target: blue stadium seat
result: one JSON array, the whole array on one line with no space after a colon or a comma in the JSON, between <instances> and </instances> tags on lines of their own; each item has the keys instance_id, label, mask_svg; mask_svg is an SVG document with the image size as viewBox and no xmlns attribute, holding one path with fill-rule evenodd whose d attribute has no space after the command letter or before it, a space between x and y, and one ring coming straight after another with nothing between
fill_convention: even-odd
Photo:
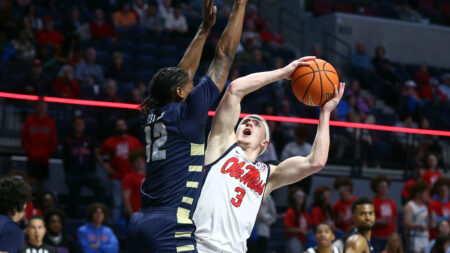
<instances>
[{"instance_id":1,"label":"blue stadium seat","mask_svg":"<svg viewBox=\"0 0 450 253\"><path fill-rule=\"evenodd\" d=\"M134 65L133 63L135 69L141 69L154 68L156 64L156 60L153 56L149 55L140 55L134 58Z\"/></svg>"},{"instance_id":2,"label":"blue stadium seat","mask_svg":"<svg viewBox=\"0 0 450 253\"><path fill-rule=\"evenodd\" d=\"M161 46L157 52L158 52L159 59L160 58L176 58L181 60L182 57L184 52L184 49L181 49L176 46L172 45L164 45L166 46Z\"/></svg>"},{"instance_id":3,"label":"blue stadium seat","mask_svg":"<svg viewBox=\"0 0 450 253\"><path fill-rule=\"evenodd\" d=\"M136 82L142 82L149 83L154 74L154 73L153 69L149 68L145 70L140 70L135 73L134 80Z\"/></svg>"},{"instance_id":4,"label":"blue stadium seat","mask_svg":"<svg viewBox=\"0 0 450 253\"><path fill-rule=\"evenodd\" d=\"M156 54L158 50L156 45L155 43L147 42L148 43L144 43L138 44L136 48L134 53L136 56L143 55L154 55Z\"/></svg>"},{"instance_id":5,"label":"blue stadium seat","mask_svg":"<svg viewBox=\"0 0 450 253\"><path fill-rule=\"evenodd\" d=\"M158 69L165 67L170 67L177 66L179 62L179 60L174 58L167 58L163 57L162 59L161 57L157 64Z\"/></svg>"}]
</instances>

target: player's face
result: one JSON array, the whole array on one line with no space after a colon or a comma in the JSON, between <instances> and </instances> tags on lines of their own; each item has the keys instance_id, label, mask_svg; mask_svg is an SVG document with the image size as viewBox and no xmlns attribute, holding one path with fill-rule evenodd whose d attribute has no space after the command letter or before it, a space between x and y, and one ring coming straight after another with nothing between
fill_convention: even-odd
<instances>
[{"instance_id":1,"label":"player's face","mask_svg":"<svg viewBox=\"0 0 450 253\"><path fill-rule=\"evenodd\" d=\"M356 227L360 230L370 230L373 226L375 222L375 217L374 206L371 204L359 204L361 205L357 205L352 215L352 219Z\"/></svg>"},{"instance_id":2,"label":"player's face","mask_svg":"<svg viewBox=\"0 0 450 253\"><path fill-rule=\"evenodd\" d=\"M335 236L329 225L322 224L317 227L315 235L315 240L317 241L318 245L323 247L326 246L330 246L335 238Z\"/></svg>"},{"instance_id":3,"label":"player's face","mask_svg":"<svg viewBox=\"0 0 450 253\"><path fill-rule=\"evenodd\" d=\"M237 132L237 136L238 142L250 143L253 146L259 146L263 145L263 146L268 144L267 140L265 138L265 127L264 123L257 119L252 118L248 118L243 121L240 125Z\"/></svg>"}]
</instances>

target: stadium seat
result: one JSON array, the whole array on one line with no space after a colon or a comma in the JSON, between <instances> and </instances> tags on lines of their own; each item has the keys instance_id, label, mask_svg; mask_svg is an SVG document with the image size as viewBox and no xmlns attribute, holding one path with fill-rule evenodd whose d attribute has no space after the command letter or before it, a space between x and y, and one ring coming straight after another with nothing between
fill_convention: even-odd
<instances>
[{"instance_id":1,"label":"stadium seat","mask_svg":"<svg viewBox=\"0 0 450 253\"><path fill-rule=\"evenodd\" d=\"M134 53L136 56L143 55L154 55L156 54L158 50L156 44L149 42L147 43L142 43L137 46Z\"/></svg>"},{"instance_id":2,"label":"stadium seat","mask_svg":"<svg viewBox=\"0 0 450 253\"><path fill-rule=\"evenodd\" d=\"M317 1L314 1L313 9L314 7L314 12L316 15L320 15L327 14L332 12L332 3L329 1L320 0L316 0Z\"/></svg>"},{"instance_id":3,"label":"stadium seat","mask_svg":"<svg viewBox=\"0 0 450 253\"><path fill-rule=\"evenodd\" d=\"M162 59L161 57L157 64L158 68L159 69L165 67L170 67L177 66L179 62L179 60L174 58L169 58L163 57Z\"/></svg>"},{"instance_id":4,"label":"stadium seat","mask_svg":"<svg viewBox=\"0 0 450 253\"><path fill-rule=\"evenodd\" d=\"M340 12L348 13L352 13L353 12L353 8L351 4L349 3L336 3L335 6L335 11Z\"/></svg>"}]
</instances>

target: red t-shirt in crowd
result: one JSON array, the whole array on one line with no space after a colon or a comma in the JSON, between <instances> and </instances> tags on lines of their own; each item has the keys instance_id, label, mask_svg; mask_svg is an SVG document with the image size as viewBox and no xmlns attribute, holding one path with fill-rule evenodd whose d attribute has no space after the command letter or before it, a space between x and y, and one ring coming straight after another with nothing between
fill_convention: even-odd
<instances>
[{"instance_id":1,"label":"red t-shirt in crowd","mask_svg":"<svg viewBox=\"0 0 450 253\"><path fill-rule=\"evenodd\" d=\"M27 153L28 161L42 163L48 163L49 158L52 152L56 149L57 145L57 135L55 123L49 115L45 115L40 119L36 112L26 119L22 129L21 138L22 144Z\"/></svg>"},{"instance_id":2,"label":"red t-shirt in crowd","mask_svg":"<svg viewBox=\"0 0 450 253\"><path fill-rule=\"evenodd\" d=\"M101 155L108 155L110 159L110 165L113 170L114 168L114 173L108 176L112 178L122 180L125 176L127 174L131 172L131 166L128 159L129 152L136 150L144 149L138 139L130 135L126 135L125 137L114 136L106 139L100 147L98 151Z\"/></svg>"},{"instance_id":3,"label":"red t-shirt in crowd","mask_svg":"<svg viewBox=\"0 0 450 253\"><path fill-rule=\"evenodd\" d=\"M64 40L64 37L58 30L46 31L42 29L36 32L36 37L40 45L46 45L50 43L51 44L54 46L61 44Z\"/></svg>"},{"instance_id":4,"label":"red t-shirt in crowd","mask_svg":"<svg viewBox=\"0 0 450 253\"><path fill-rule=\"evenodd\" d=\"M440 220L446 217L449 218L450 212L450 201L442 202L436 199L432 199L428 205L428 208L429 214L434 216ZM438 233L436 228L434 228L430 230L430 239L435 239Z\"/></svg>"},{"instance_id":5,"label":"red t-shirt in crowd","mask_svg":"<svg viewBox=\"0 0 450 253\"><path fill-rule=\"evenodd\" d=\"M105 22L99 23L95 22L91 22L90 27L91 34L91 38L94 40L104 39L105 38L116 39L118 38L117 34L111 24Z\"/></svg>"},{"instance_id":6,"label":"red t-shirt in crowd","mask_svg":"<svg viewBox=\"0 0 450 253\"><path fill-rule=\"evenodd\" d=\"M387 238L395 231L396 227L396 222L398 215L397 208L395 202L390 199L386 198L387 199L381 199L377 197L373 197L372 200L374 204L375 211L375 215L377 220L384 219L389 219L390 221L387 226L383 226L376 224L372 229L372 236L380 238Z\"/></svg>"},{"instance_id":7,"label":"red t-shirt in crowd","mask_svg":"<svg viewBox=\"0 0 450 253\"><path fill-rule=\"evenodd\" d=\"M320 207L314 207L311 213L311 223L313 226L317 226L319 224L323 222L327 222L329 224L333 227L335 226L332 217L327 217L322 211Z\"/></svg>"},{"instance_id":8,"label":"red t-shirt in crowd","mask_svg":"<svg viewBox=\"0 0 450 253\"><path fill-rule=\"evenodd\" d=\"M70 98L74 99L79 98L79 96L81 92L80 88L78 84L78 80L75 79L71 80L67 80L63 77L59 77L53 80L53 91L55 95L55 96L59 97Z\"/></svg>"},{"instance_id":9,"label":"red t-shirt in crowd","mask_svg":"<svg viewBox=\"0 0 450 253\"><path fill-rule=\"evenodd\" d=\"M442 174L438 171L436 171L426 170L423 176L423 178L424 182L428 184L431 187L437 179L442 178Z\"/></svg>"},{"instance_id":10,"label":"red t-shirt in crowd","mask_svg":"<svg viewBox=\"0 0 450 253\"><path fill-rule=\"evenodd\" d=\"M42 215L42 210L37 208L36 209L34 205L31 201L30 203L28 203L25 209L24 221L26 222L32 216L38 215Z\"/></svg>"},{"instance_id":11,"label":"red t-shirt in crowd","mask_svg":"<svg viewBox=\"0 0 450 253\"><path fill-rule=\"evenodd\" d=\"M140 174L135 172L131 172L126 175L123 180L122 185L122 190L130 190L131 192L130 201L134 212L138 211L139 210L141 206L140 202L141 196L141 185L146 176L146 174Z\"/></svg>"},{"instance_id":12,"label":"red t-shirt in crowd","mask_svg":"<svg viewBox=\"0 0 450 253\"><path fill-rule=\"evenodd\" d=\"M311 220L306 210L301 212L299 216L297 217L293 208L289 208L286 213L284 219L284 226L287 227L294 228L298 228L302 229L307 232L310 225L311 224ZM294 237L294 236L304 243L308 242L307 241L307 237L305 235L297 233L296 234L290 233L286 233L285 231L284 236L285 238Z\"/></svg>"},{"instance_id":13,"label":"red t-shirt in crowd","mask_svg":"<svg viewBox=\"0 0 450 253\"><path fill-rule=\"evenodd\" d=\"M402 190L402 191L401 195L406 198L409 199L410 199L409 190L412 185L416 183L416 180L415 179L411 179L407 181L404 186Z\"/></svg>"},{"instance_id":14,"label":"red t-shirt in crowd","mask_svg":"<svg viewBox=\"0 0 450 253\"><path fill-rule=\"evenodd\" d=\"M340 199L335 202L332 208L333 216L336 222L336 227L346 232L349 230L353 223L352 220L352 214L351 209L353 202L357 200L357 197L354 196L353 198L348 201L344 201ZM339 217L341 217L341 220L339 220Z\"/></svg>"}]
</instances>

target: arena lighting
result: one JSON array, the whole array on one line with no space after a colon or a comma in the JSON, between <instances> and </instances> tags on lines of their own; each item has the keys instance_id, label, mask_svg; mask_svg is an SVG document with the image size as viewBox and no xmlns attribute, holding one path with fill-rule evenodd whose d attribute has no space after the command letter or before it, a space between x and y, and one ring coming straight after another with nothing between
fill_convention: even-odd
<instances>
[{"instance_id":1,"label":"arena lighting","mask_svg":"<svg viewBox=\"0 0 450 253\"><path fill-rule=\"evenodd\" d=\"M450 137L450 131L431 130L400 127L396 127L380 125L335 121L330 121L330 126L346 127L373 130L408 133L426 135L445 136ZM49 97L44 97L44 101L54 103L58 103L79 105L103 107L127 109L139 109L137 104L122 103L86 100ZM318 124L319 120L315 119L300 118L265 115L261 115L264 119L271 121L289 122L307 124ZM35 101L39 99L39 97L35 95L18 94L14 93L0 92L0 97L14 99ZM215 116L215 111L208 111L208 116ZM241 114L240 117L243 118L250 114Z\"/></svg>"}]
</instances>

